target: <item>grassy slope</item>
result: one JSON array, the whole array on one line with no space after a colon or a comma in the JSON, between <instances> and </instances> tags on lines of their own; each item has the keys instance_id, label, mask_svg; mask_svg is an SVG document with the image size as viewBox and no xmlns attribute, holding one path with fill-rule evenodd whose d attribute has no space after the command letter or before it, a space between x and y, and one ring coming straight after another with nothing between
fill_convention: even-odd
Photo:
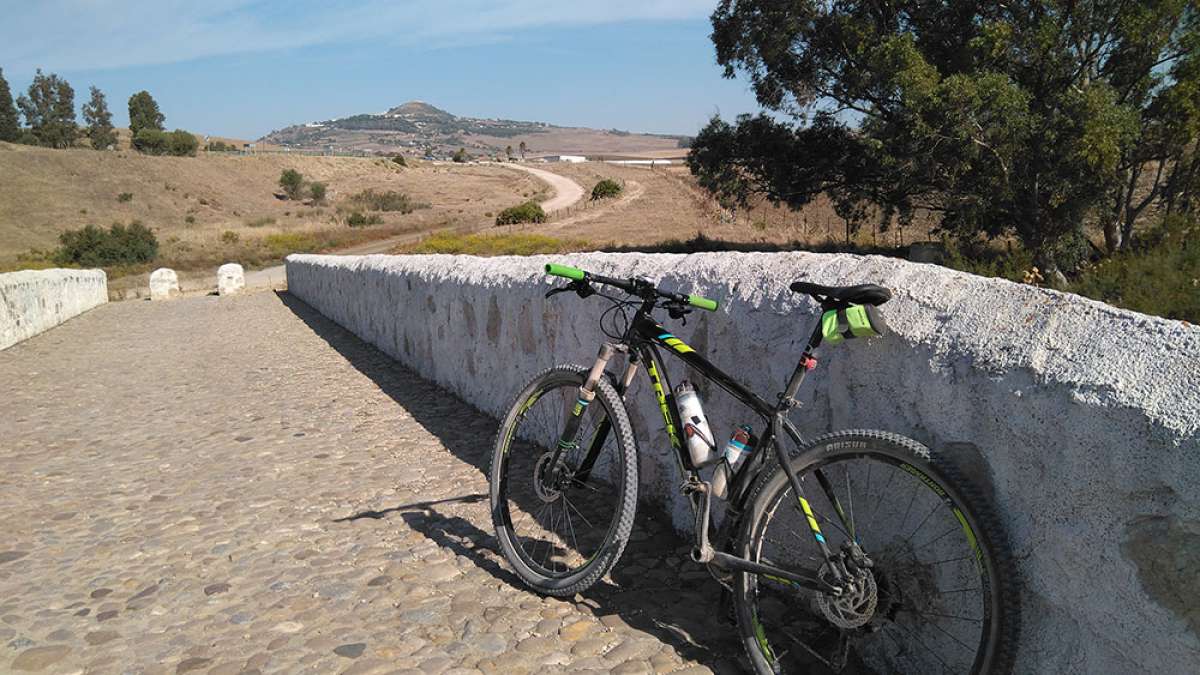
<instances>
[{"instance_id":1,"label":"grassy slope","mask_svg":"<svg viewBox=\"0 0 1200 675\"><path fill-rule=\"evenodd\" d=\"M346 227L337 216L337 202L362 189L400 190L433 207L408 214L384 214L385 223L377 227L396 233L455 223L486 222L487 214L536 194L543 186L532 177L495 167L427 165L404 170L384 160L334 157L203 155L194 158L148 157L126 151L52 150L0 143L0 263L10 263L22 251L55 248L59 232L90 224L105 225L138 219L155 230L163 246L161 255L186 268L191 252L221 247L221 233L234 230L241 240L281 233ZM284 168L296 168L308 178L328 183L328 206L310 207L274 198L279 174ZM210 250L196 261L206 263L223 252ZM118 202L117 195L127 192L134 196L129 202Z\"/></svg>"}]
</instances>

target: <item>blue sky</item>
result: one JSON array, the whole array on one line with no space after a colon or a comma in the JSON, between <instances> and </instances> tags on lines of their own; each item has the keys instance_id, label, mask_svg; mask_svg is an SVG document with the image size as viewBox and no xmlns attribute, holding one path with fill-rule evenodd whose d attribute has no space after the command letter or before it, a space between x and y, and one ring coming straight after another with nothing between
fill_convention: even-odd
<instances>
[{"instance_id":1,"label":"blue sky","mask_svg":"<svg viewBox=\"0 0 1200 675\"><path fill-rule=\"evenodd\" d=\"M378 112L416 98L461 115L543 121L558 124L664 133L693 133L715 112L727 117L758 109L745 80L724 80L715 62L708 20L717 0L608 0L594 4L569 0L294 0L286 3L255 0L44 0L24 6L0 25L0 65L15 95L27 87L36 67L64 76L75 89L77 106L85 102L90 84L104 90L118 126L127 123L126 102L130 94L145 88L159 101L169 127L252 139L290 124L366 112Z\"/></svg>"}]
</instances>

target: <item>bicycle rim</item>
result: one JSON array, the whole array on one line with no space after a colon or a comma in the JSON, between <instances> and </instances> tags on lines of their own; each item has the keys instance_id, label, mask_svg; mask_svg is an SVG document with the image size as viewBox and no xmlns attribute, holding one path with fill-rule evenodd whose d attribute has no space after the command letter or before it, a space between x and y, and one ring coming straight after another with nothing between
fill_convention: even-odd
<instances>
[{"instance_id":1,"label":"bicycle rim","mask_svg":"<svg viewBox=\"0 0 1200 675\"><path fill-rule=\"evenodd\" d=\"M874 563L864 589L853 597L835 598L762 577L744 575L744 598L749 599L757 646L776 672L807 672L818 666L846 673L984 673L995 644L995 565L977 533L979 529L963 496L913 458L897 453L867 452L828 454L798 470L811 511L830 549L838 552L844 543L855 539ZM749 552L752 557L778 566L817 570L832 580L803 509L786 480L776 480L764 512L755 524Z\"/></svg>"},{"instance_id":2,"label":"bicycle rim","mask_svg":"<svg viewBox=\"0 0 1200 675\"><path fill-rule=\"evenodd\" d=\"M500 452L498 509L509 533L513 549L520 562L537 575L552 578L564 578L576 574L599 556L615 535L624 498L624 455L618 445L617 435L604 423L612 416L608 402L598 395L586 409L575 446L565 450L558 460L560 473L575 477L548 488L542 484L543 474L551 469L551 462L567 418L577 399L580 380L569 374L543 383L521 405L521 409L505 431L508 446ZM580 480L577 474L589 453L592 441L599 433L604 439L586 480Z\"/></svg>"}]
</instances>

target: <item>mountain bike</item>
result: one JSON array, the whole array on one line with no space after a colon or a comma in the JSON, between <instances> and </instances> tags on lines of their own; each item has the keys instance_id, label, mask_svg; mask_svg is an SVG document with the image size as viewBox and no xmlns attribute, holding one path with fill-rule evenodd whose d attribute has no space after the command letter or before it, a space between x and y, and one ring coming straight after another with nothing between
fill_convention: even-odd
<instances>
[{"instance_id":1,"label":"mountain bike","mask_svg":"<svg viewBox=\"0 0 1200 675\"><path fill-rule=\"evenodd\" d=\"M836 287L797 281L790 290L813 297L822 313L783 391L772 404L721 370L654 319L656 310L680 320L696 309L718 311L716 300L661 289L645 278L612 278L550 263L545 272L570 281L547 292L546 297L568 292L609 302L599 326L606 337L592 366L557 365L541 373L521 391L499 427L489 471L492 516L500 548L517 575L536 592L565 597L589 588L618 562L631 532L638 495L638 450L623 398L640 369L647 372L694 516L693 561L707 566L730 597L739 635L754 670L761 673L833 671L863 673L1002 673L1011 671L1019 629L1017 580L1007 538L994 508L955 464L912 439L875 429L838 431L805 440L790 419L800 386L817 364L817 348L888 333L877 307L892 299L889 290L873 284ZM762 420L756 435L751 427L748 458L732 471L725 456L697 464L682 437L697 420L683 420L662 353L681 359L693 373L716 384ZM716 533L710 532L714 484L708 470L725 472L725 515ZM608 372L609 363L619 356L625 361L619 375Z\"/></svg>"}]
</instances>

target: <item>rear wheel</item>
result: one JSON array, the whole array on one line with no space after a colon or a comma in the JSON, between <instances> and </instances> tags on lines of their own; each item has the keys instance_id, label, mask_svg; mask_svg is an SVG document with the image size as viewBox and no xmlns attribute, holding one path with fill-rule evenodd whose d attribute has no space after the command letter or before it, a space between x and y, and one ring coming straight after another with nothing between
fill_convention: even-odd
<instances>
[{"instance_id":1,"label":"rear wheel","mask_svg":"<svg viewBox=\"0 0 1200 675\"><path fill-rule=\"evenodd\" d=\"M740 555L786 569L809 569L831 583L843 571L857 581L854 590L836 597L753 574L735 574L734 593L739 630L752 664L757 672L942 673L1005 673L1011 670L1020 623L1015 572L1001 524L992 507L959 471L911 439L877 431L847 431L821 436L791 460L813 516L830 550L852 554L855 543L871 562L857 570L833 570L825 561L805 512L781 466L762 478L752 492L737 544Z\"/></svg>"},{"instance_id":2,"label":"rear wheel","mask_svg":"<svg viewBox=\"0 0 1200 675\"><path fill-rule=\"evenodd\" d=\"M580 365L560 365L541 374L520 393L499 428L489 473L492 516L501 550L518 575L530 586L543 594L570 596L591 586L614 566L624 549L632 527L637 497L636 445L623 402L607 379L599 381L593 401L583 410L583 421L576 437L555 461L554 452L588 371Z\"/></svg>"}]
</instances>

